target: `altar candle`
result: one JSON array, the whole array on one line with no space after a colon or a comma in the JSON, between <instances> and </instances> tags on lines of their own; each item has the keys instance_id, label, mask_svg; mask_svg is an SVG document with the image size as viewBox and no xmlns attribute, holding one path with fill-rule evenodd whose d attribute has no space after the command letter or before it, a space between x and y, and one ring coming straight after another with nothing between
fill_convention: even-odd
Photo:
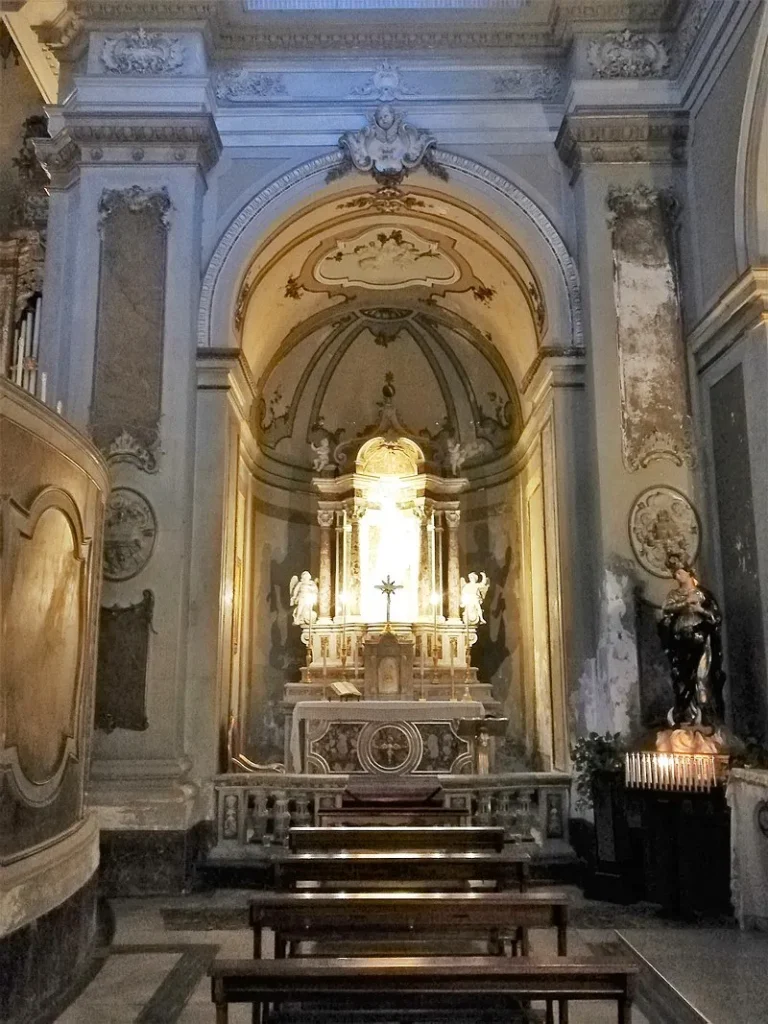
<instances>
[{"instance_id":1,"label":"altar candle","mask_svg":"<svg viewBox=\"0 0 768 1024\"><path fill-rule=\"evenodd\" d=\"M41 380L40 399L42 403L46 403L47 381L47 375L44 371L41 375Z\"/></svg>"}]
</instances>

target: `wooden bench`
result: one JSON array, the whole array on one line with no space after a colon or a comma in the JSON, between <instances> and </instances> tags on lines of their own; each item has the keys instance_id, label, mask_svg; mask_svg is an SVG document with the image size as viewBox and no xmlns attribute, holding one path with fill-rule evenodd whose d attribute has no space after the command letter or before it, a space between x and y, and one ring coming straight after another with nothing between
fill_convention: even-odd
<instances>
[{"instance_id":1,"label":"wooden bench","mask_svg":"<svg viewBox=\"0 0 768 1024\"><path fill-rule=\"evenodd\" d=\"M435 826L421 827L398 826L332 827L300 826L290 828L288 835L288 849L295 853L352 851L371 852L400 851L441 851L448 852L485 851L499 853L504 849L505 834L503 828L486 826L454 827Z\"/></svg>"},{"instance_id":2,"label":"wooden bench","mask_svg":"<svg viewBox=\"0 0 768 1024\"><path fill-rule=\"evenodd\" d=\"M307 853L292 854L274 863L274 889L294 888L300 882L315 882L326 886L333 885L354 886L358 883L376 883L381 886L397 884L408 891L420 885L447 887L477 881L491 882L500 890L515 886L522 892L527 886L530 854L517 845L501 853L481 852L440 852L418 851Z\"/></svg>"},{"instance_id":3,"label":"wooden bench","mask_svg":"<svg viewBox=\"0 0 768 1024\"><path fill-rule=\"evenodd\" d=\"M441 996L471 997L478 1007L494 1007L502 999L536 1000L545 1001L547 1024L555 1024L555 1005L559 1005L560 1024L567 1022L569 1000L611 1000L617 1004L617 1024L631 1024L631 1009L637 965L621 961L561 959L555 963L538 963L525 958L487 957L413 957L363 958L312 958L261 960L216 960L209 969L217 1024L227 1024L229 1003L252 1003L256 1024L268 1024L270 1006L285 1003L330 1004L335 1008L350 1004L361 1009L380 1007L384 1000L406 1007Z\"/></svg>"},{"instance_id":4,"label":"wooden bench","mask_svg":"<svg viewBox=\"0 0 768 1024\"><path fill-rule=\"evenodd\" d=\"M533 928L555 928L557 932L557 956L567 956L568 896L548 889L522 893L510 892L399 893L376 892L348 893L297 892L287 893L264 893L251 901L249 915L256 959L262 956L262 931L265 927L275 933L275 957L283 958L289 950L294 955L300 942L358 942L357 952L367 952L363 944L384 936L398 942L444 937L487 941L489 953L499 955L505 953L505 938L510 936L515 953L519 944L522 955L529 955L528 929Z\"/></svg>"}]
</instances>

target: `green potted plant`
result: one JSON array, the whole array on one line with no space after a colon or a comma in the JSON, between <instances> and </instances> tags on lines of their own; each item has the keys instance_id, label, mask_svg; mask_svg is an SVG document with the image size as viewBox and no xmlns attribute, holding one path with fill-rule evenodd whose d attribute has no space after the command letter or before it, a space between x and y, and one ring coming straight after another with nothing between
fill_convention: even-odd
<instances>
[{"instance_id":1,"label":"green potted plant","mask_svg":"<svg viewBox=\"0 0 768 1024\"><path fill-rule=\"evenodd\" d=\"M585 811L591 809L594 816L594 828L589 876L584 887L590 897L618 902L629 902L641 895L638 891L638 883L642 876L642 864L634 863L633 851L638 846L631 841L630 809L624 784L624 755L627 745L620 733L607 732L602 735L592 732L577 739L571 751L577 796L576 808Z\"/></svg>"}]
</instances>

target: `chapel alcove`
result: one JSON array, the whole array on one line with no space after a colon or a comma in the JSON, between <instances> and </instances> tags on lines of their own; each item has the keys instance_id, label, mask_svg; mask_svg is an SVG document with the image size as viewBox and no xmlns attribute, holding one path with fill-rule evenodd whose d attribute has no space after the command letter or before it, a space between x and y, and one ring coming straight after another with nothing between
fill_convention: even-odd
<instances>
[{"instance_id":1,"label":"chapel alcove","mask_svg":"<svg viewBox=\"0 0 768 1024\"><path fill-rule=\"evenodd\" d=\"M411 186L406 190L360 187L302 207L284 219L258 246L241 279L234 321L257 388L250 426L256 444L241 456L236 546L241 545L243 649L229 696L231 718L230 751L258 764L288 762L285 718L296 699L305 699L307 631L292 621L290 581L305 570L317 578L324 545L329 546L336 581L344 530L360 529L353 564L342 567L335 590L352 592L362 563L369 581L353 609L324 596L321 578L318 617L331 631L325 639L317 635L310 682L340 675L334 651L352 642L353 622L383 622L383 596L371 581L389 576L401 586L392 597L392 621L415 623L410 693L415 697L429 672L419 662L432 657L430 594L439 591L439 621L454 625L454 636L445 638L445 690L432 689L432 697L449 696L449 671L464 685L466 651L471 648L472 697L483 700L485 712L503 715L510 723L499 757L507 769L564 767L563 680L551 678L549 591L557 585L549 520L555 514L550 485L545 486L547 421L524 394L549 325L542 286L520 247L481 210L456 197ZM422 480L405 506L419 500L439 509L435 529L444 576L417 579L415 560L420 528L413 514L399 519L381 509L395 507L394 493L409 479ZM469 640L460 633L459 580L472 572L489 578L483 618ZM377 478L378 510L364 515L352 507L372 478ZM447 521L455 516L458 554L449 568ZM360 635L358 688L365 691L364 644ZM347 495L338 481L357 471ZM387 533L372 557L371 536ZM344 641L333 633L344 616ZM382 439L398 439L399 447L383 446Z\"/></svg>"}]
</instances>

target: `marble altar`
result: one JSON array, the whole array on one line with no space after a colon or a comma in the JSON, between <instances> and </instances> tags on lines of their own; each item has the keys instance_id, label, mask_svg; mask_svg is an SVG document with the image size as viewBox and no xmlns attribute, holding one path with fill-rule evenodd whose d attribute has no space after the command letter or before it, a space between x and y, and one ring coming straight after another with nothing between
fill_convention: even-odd
<instances>
[{"instance_id":1,"label":"marble altar","mask_svg":"<svg viewBox=\"0 0 768 1024\"><path fill-rule=\"evenodd\" d=\"M297 702L292 713L289 750L293 771L311 774L361 774L400 775L410 773L417 775L472 772L471 743L457 732L461 720L483 718L484 706L477 701L442 701L370 700L355 702L316 700Z\"/></svg>"}]
</instances>

